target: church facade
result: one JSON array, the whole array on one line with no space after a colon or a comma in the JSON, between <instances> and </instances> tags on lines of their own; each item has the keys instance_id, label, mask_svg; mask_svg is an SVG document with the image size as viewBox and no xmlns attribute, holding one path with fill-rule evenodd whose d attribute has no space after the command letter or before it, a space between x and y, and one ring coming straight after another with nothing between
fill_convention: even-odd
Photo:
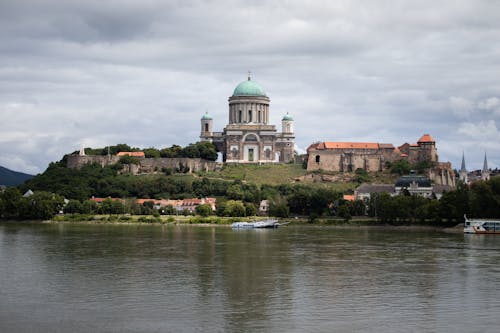
<instances>
[{"instance_id":1,"label":"church facade","mask_svg":"<svg viewBox=\"0 0 500 333\"><path fill-rule=\"evenodd\" d=\"M213 119L207 112L201 119L201 129L200 140L214 143L223 156L223 161L227 163L286 163L294 160L294 121L292 115L286 114L282 119L282 131L278 132L276 126L269 123L270 107L270 100L262 87L248 76L247 80L237 85L232 95L228 100L229 107L228 122L222 132L213 132Z\"/></svg>"}]
</instances>

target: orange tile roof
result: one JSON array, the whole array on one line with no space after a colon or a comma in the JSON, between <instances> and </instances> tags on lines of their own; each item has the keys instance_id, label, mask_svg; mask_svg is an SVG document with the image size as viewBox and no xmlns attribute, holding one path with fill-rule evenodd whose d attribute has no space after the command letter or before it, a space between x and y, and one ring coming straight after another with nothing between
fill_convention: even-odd
<instances>
[{"instance_id":1,"label":"orange tile roof","mask_svg":"<svg viewBox=\"0 0 500 333\"><path fill-rule=\"evenodd\" d=\"M380 148L378 143L360 142L324 142L323 145L324 149L376 149Z\"/></svg>"},{"instance_id":2,"label":"orange tile roof","mask_svg":"<svg viewBox=\"0 0 500 333\"><path fill-rule=\"evenodd\" d=\"M349 201L355 201L355 195L350 195L344 194L343 197L344 200Z\"/></svg>"},{"instance_id":3,"label":"orange tile roof","mask_svg":"<svg viewBox=\"0 0 500 333\"><path fill-rule=\"evenodd\" d=\"M144 152L118 152L117 156L128 156L141 157L145 157L145 156Z\"/></svg>"},{"instance_id":4,"label":"orange tile roof","mask_svg":"<svg viewBox=\"0 0 500 333\"><path fill-rule=\"evenodd\" d=\"M432 136L428 134L424 134L418 141L418 143L434 143L435 141L432 137Z\"/></svg>"}]
</instances>

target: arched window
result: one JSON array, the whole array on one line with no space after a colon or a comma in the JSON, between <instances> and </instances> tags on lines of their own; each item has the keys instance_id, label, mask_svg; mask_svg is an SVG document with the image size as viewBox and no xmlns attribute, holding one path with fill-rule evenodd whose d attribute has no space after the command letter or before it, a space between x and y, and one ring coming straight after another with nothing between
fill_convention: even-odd
<instances>
[{"instance_id":1,"label":"arched window","mask_svg":"<svg viewBox=\"0 0 500 333\"><path fill-rule=\"evenodd\" d=\"M256 136L254 134L250 134L245 137L245 141L255 142L258 141Z\"/></svg>"},{"instance_id":2,"label":"arched window","mask_svg":"<svg viewBox=\"0 0 500 333\"><path fill-rule=\"evenodd\" d=\"M209 131L209 127L208 123L205 123L204 126L205 130L204 128L204 131L207 132Z\"/></svg>"},{"instance_id":3,"label":"arched window","mask_svg":"<svg viewBox=\"0 0 500 333\"><path fill-rule=\"evenodd\" d=\"M315 159L316 163L319 163L320 161L320 155L316 155Z\"/></svg>"}]
</instances>

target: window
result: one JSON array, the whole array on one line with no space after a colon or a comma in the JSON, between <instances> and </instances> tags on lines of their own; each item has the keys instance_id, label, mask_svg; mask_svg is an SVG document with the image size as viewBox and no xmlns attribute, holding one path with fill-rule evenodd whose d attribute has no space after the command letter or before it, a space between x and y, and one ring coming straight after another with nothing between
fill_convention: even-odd
<instances>
[{"instance_id":1,"label":"window","mask_svg":"<svg viewBox=\"0 0 500 333\"><path fill-rule=\"evenodd\" d=\"M250 134L245 137L245 141L251 141L253 142L258 141L256 136L254 134Z\"/></svg>"},{"instance_id":2,"label":"window","mask_svg":"<svg viewBox=\"0 0 500 333\"><path fill-rule=\"evenodd\" d=\"M319 163L320 161L320 155L316 155L315 159L316 163Z\"/></svg>"},{"instance_id":3,"label":"window","mask_svg":"<svg viewBox=\"0 0 500 333\"><path fill-rule=\"evenodd\" d=\"M248 122L252 122L252 110L249 110L248 115L248 119L249 117Z\"/></svg>"},{"instance_id":4,"label":"window","mask_svg":"<svg viewBox=\"0 0 500 333\"><path fill-rule=\"evenodd\" d=\"M209 131L209 127L208 123L205 123L204 126L205 130L204 128L204 131L207 132Z\"/></svg>"},{"instance_id":5,"label":"window","mask_svg":"<svg viewBox=\"0 0 500 333\"><path fill-rule=\"evenodd\" d=\"M239 114L238 121L240 124L242 121L242 112L243 111L239 110Z\"/></svg>"}]
</instances>

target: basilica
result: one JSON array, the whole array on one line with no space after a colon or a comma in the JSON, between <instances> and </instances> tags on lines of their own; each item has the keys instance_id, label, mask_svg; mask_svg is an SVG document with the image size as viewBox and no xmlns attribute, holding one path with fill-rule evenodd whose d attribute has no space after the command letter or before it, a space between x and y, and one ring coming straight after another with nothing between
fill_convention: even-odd
<instances>
[{"instance_id":1,"label":"basilica","mask_svg":"<svg viewBox=\"0 0 500 333\"><path fill-rule=\"evenodd\" d=\"M257 82L253 81L249 75L247 79L236 86L232 95L228 100L229 108L228 123L222 132L213 132L213 119L207 112L201 119L201 132L200 137L202 141L208 141L214 143L218 150L222 153L223 161L227 163L286 163L294 160L294 121L292 116L287 113L282 119L282 132L278 132L276 126L269 123L270 101L264 90Z\"/></svg>"}]
</instances>

